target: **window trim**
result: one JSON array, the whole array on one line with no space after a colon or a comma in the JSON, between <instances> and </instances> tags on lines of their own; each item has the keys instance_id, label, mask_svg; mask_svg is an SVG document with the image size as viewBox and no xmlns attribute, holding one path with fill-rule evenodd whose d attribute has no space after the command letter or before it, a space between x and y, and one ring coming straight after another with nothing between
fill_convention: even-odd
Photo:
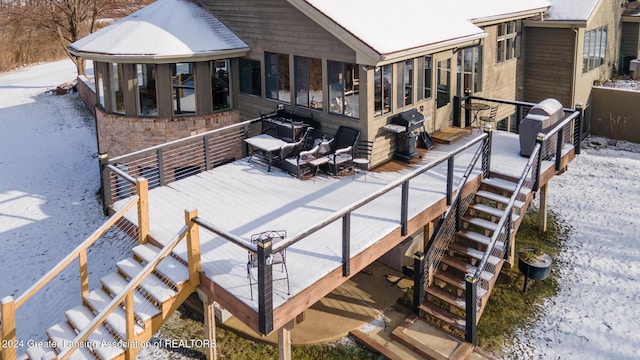
<instances>
[{"instance_id":1,"label":"window trim","mask_svg":"<svg viewBox=\"0 0 640 360\"><path fill-rule=\"evenodd\" d=\"M522 24L520 20L509 20L511 21L504 22L497 25L496 42L496 63L499 64L510 62L519 59L521 56L521 34ZM511 46L507 45L511 44Z\"/></svg>"}]
</instances>

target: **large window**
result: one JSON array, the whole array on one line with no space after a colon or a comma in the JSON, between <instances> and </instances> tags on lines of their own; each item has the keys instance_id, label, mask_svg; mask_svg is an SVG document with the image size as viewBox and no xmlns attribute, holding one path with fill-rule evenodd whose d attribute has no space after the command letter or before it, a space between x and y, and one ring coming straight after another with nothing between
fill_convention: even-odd
<instances>
[{"instance_id":1,"label":"large window","mask_svg":"<svg viewBox=\"0 0 640 360\"><path fill-rule=\"evenodd\" d=\"M102 72L103 71L98 71L96 75L97 79L97 89L98 103L104 110L105 106L105 93L104 76Z\"/></svg>"},{"instance_id":2,"label":"large window","mask_svg":"<svg viewBox=\"0 0 640 360\"><path fill-rule=\"evenodd\" d=\"M257 96L261 96L261 77L260 62L258 61L241 58L239 62L240 69L240 92L243 93Z\"/></svg>"},{"instance_id":3,"label":"large window","mask_svg":"<svg viewBox=\"0 0 640 360\"><path fill-rule=\"evenodd\" d=\"M447 59L445 60L441 60L437 62L437 93L436 98L437 108L440 108L450 103L450 92L451 70L451 59Z\"/></svg>"},{"instance_id":4,"label":"large window","mask_svg":"<svg viewBox=\"0 0 640 360\"><path fill-rule=\"evenodd\" d=\"M457 56L457 94L463 97L465 89L470 89L472 93L476 93L482 90L482 81L481 77L482 63L482 47L474 47L463 49L458 51Z\"/></svg>"},{"instance_id":5,"label":"large window","mask_svg":"<svg viewBox=\"0 0 640 360\"><path fill-rule=\"evenodd\" d=\"M514 20L497 25L497 48L496 61L499 63L518 58L520 55L520 30L521 22Z\"/></svg>"},{"instance_id":6,"label":"large window","mask_svg":"<svg viewBox=\"0 0 640 360\"><path fill-rule=\"evenodd\" d=\"M139 115L144 116L157 116L156 81L156 68L155 64L136 64L136 71L138 91L139 101Z\"/></svg>"},{"instance_id":7,"label":"large window","mask_svg":"<svg viewBox=\"0 0 640 360\"><path fill-rule=\"evenodd\" d=\"M357 64L352 64L332 61L328 61L328 73L329 95L330 106L329 113L339 114L355 118L359 118L359 74Z\"/></svg>"},{"instance_id":8,"label":"large window","mask_svg":"<svg viewBox=\"0 0 640 360\"><path fill-rule=\"evenodd\" d=\"M229 78L229 60L215 60L210 62L210 68L212 87L212 110L217 111L230 108Z\"/></svg>"},{"instance_id":9,"label":"large window","mask_svg":"<svg viewBox=\"0 0 640 360\"><path fill-rule=\"evenodd\" d=\"M398 80L397 87L398 101L399 107L403 107L411 105L413 102L413 61L414 60L410 59L398 64Z\"/></svg>"},{"instance_id":10,"label":"large window","mask_svg":"<svg viewBox=\"0 0 640 360\"><path fill-rule=\"evenodd\" d=\"M304 107L322 110L323 106L322 67L322 63L321 59L315 58L300 57L296 56L294 61L295 71L295 77L296 105Z\"/></svg>"},{"instance_id":11,"label":"large window","mask_svg":"<svg viewBox=\"0 0 640 360\"><path fill-rule=\"evenodd\" d=\"M124 96L123 77L122 64L113 63L111 66L111 86L110 90L111 108L111 112L119 114L125 114Z\"/></svg>"},{"instance_id":12,"label":"large window","mask_svg":"<svg viewBox=\"0 0 640 360\"><path fill-rule=\"evenodd\" d=\"M194 75L194 63L177 63L171 65L172 71L172 85L173 107L173 111L174 115L182 115L195 114L196 110L195 82Z\"/></svg>"},{"instance_id":13,"label":"large window","mask_svg":"<svg viewBox=\"0 0 640 360\"><path fill-rule=\"evenodd\" d=\"M374 106L375 116L380 116L391 111L392 87L393 82L392 73L392 65L383 65L385 66L376 67L374 75L374 82L375 86L374 95Z\"/></svg>"},{"instance_id":14,"label":"large window","mask_svg":"<svg viewBox=\"0 0 640 360\"><path fill-rule=\"evenodd\" d=\"M290 103L291 101L291 94L289 77L289 55L283 54L265 52L266 91L266 97L272 99Z\"/></svg>"},{"instance_id":15,"label":"large window","mask_svg":"<svg viewBox=\"0 0 640 360\"><path fill-rule=\"evenodd\" d=\"M583 74L604 64L606 54L607 32L607 26L605 26L585 32L583 55Z\"/></svg>"},{"instance_id":16,"label":"large window","mask_svg":"<svg viewBox=\"0 0 640 360\"><path fill-rule=\"evenodd\" d=\"M424 56L423 81L422 99L427 99L431 98L432 94L432 82L433 76L432 71L433 67L432 60L432 56L430 55Z\"/></svg>"}]
</instances>

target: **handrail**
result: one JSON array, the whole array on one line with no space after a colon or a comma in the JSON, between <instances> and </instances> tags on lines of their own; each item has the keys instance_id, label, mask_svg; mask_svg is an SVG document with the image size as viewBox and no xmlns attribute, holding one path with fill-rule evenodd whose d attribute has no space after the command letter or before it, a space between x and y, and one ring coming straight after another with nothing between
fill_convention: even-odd
<instances>
[{"instance_id":1,"label":"handrail","mask_svg":"<svg viewBox=\"0 0 640 360\"><path fill-rule=\"evenodd\" d=\"M120 162L126 159L153 152L159 149L191 142L191 141L224 131L249 125L261 120L259 117L219 128L176 140L156 145L130 153L115 157L109 160L109 163L113 163Z\"/></svg>"},{"instance_id":2,"label":"handrail","mask_svg":"<svg viewBox=\"0 0 640 360\"><path fill-rule=\"evenodd\" d=\"M62 271L73 261L80 256L80 253L84 251L99 239L101 235L105 233L109 228L119 220L137 203L139 196L135 195L122 209L115 213L112 217L89 236L84 242L79 245L45 275L16 299L15 303L16 309L18 308L45 286L54 277Z\"/></svg>"},{"instance_id":3,"label":"handrail","mask_svg":"<svg viewBox=\"0 0 640 360\"><path fill-rule=\"evenodd\" d=\"M136 182L136 179L135 179L127 173L122 170L116 166L110 164L106 166L109 170L110 170L118 175L127 181L133 184L137 183Z\"/></svg>"},{"instance_id":4,"label":"handrail","mask_svg":"<svg viewBox=\"0 0 640 360\"><path fill-rule=\"evenodd\" d=\"M223 238L232 242L248 251L257 252L257 245L248 242L244 239L221 228L200 217L197 217L192 220L197 224L219 236L223 237Z\"/></svg>"},{"instance_id":5,"label":"handrail","mask_svg":"<svg viewBox=\"0 0 640 360\"><path fill-rule=\"evenodd\" d=\"M174 237L143 269L140 273L125 286L111 301L74 339L71 343L71 347L67 348L59 354L58 358L64 360L70 357L75 350L105 321L106 317L112 313L135 288L156 268L159 262L166 258L182 239L186 236L189 229L188 225L184 225Z\"/></svg>"},{"instance_id":6,"label":"handrail","mask_svg":"<svg viewBox=\"0 0 640 360\"><path fill-rule=\"evenodd\" d=\"M380 189L372 193L368 196L349 205L335 212L323 220L290 238L285 241L279 242L273 246L273 251L276 252L281 250L294 244L308 236L323 228L329 224L341 218L396 188L423 173L439 165L450 158L466 150L479 142L483 141L489 136L485 133L456 150L452 152L442 156L436 161L421 167L392 182Z\"/></svg>"},{"instance_id":7,"label":"handrail","mask_svg":"<svg viewBox=\"0 0 640 360\"><path fill-rule=\"evenodd\" d=\"M542 133L537 134L537 136L542 138L544 142L550 138L550 137L558 133L563 128L568 124L579 116L580 116L580 112L578 111L574 111L571 115L567 116L564 120L558 123L549 131L545 133L540 132Z\"/></svg>"}]
</instances>

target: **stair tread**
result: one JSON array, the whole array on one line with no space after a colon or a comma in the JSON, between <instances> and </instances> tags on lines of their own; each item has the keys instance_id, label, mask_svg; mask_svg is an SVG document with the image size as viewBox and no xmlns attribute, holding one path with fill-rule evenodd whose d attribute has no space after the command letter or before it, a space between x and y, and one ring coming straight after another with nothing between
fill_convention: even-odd
<instances>
[{"instance_id":1,"label":"stair tread","mask_svg":"<svg viewBox=\"0 0 640 360\"><path fill-rule=\"evenodd\" d=\"M456 233L456 235L463 238L470 240L488 247L491 241L491 238L482 234L467 230L462 230Z\"/></svg>"},{"instance_id":2,"label":"stair tread","mask_svg":"<svg viewBox=\"0 0 640 360\"><path fill-rule=\"evenodd\" d=\"M490 186L512 192L516 189L517 183L507 180L499 178L486 178L482 180L482 183ZM531 192L530 188L523 186L521 189L521 193L527 194Z\"/></svg>"},{"instance_id":3,"label":"stair tread","mask_svg":"<svg viewBox=\"0 0 640 360\"><path fill-rule=\"evenodd\" d=\"M463 221L473 225L478 226L491 231L496 231L498 226L499 225L495 223L488 220L476 217L466 216L465 215L462 219Z\"/></svg>"},{"instance_id":4,"label":"stair tread","mask_svg":"<svg viewBox=\"0 0 640 360\"><path fill-rule=\"evenodd\" d=\"M96 344L94 351L103 359L112 359L117 357L124 353L124 350L118 347L112 346L99 346L102 342L109 343L114 343L116 340L104 326L100 326L88 337L88 341L93 344ZM69 323L79 332L86 328L96 316L83 304L65 312L65 315Z\"/></svg>"},{"instance_id":5,"label":"stair tread","mask_svg":"<svg viewBox=\"0 0 640 360\"><path fill-rule=\"evenodd\" d=\"M156 305L149 301L137 291L134 295L134 311L136 316L142 321L147 321L160 314L161 314L161 310ZM101 279L102 286L109 290L112 294L116 295L123 291L128 284L127 280L117 273L111 273Z\"/></svg>"},{"instance_id":6,"label":"stair tread","mask_svg":"<svg viewBox=\"0 0 640 360\"><path fill-rule=\"evenodd\" d=\"M181 262L171 256L167 256L157 266L156 271L171 282L174 286L178 287L189 280L189 275L188 268ZM153 245L147 243L134 247L133 250L134 254L146 263L150 263L161 250L161 249Z\"/></svg>"},{"instance_id":7,"label":"stair tread","mask_svg":"<svg viewBox=\"0 0 640 360\"><path fill-rule=\"evenodd\" d=\"M463 261L450 256L444 255L440 262L455 268L468 274L473 274L477 271L477 267ZM481 278L487 281L489 281L493 278L494 274L485 270L481 274Z\"/></svg>"},{"instance_id":8,"label":"stair tread","mask_svg":"<svg viewBox=\"0 0 640 360\"><path fill-rule=\"evenodd\" d=\"M164 303L174 297L177 293L158 278L153 275L150 275L141 282L140 287L156 301L161 304ZM143 266L134 259L132 257L121 261L116 264L116 267L130 279L134 278L143 270Z\"/></svg>"},{"instance_id":9,"label":"stair tread","mask_svg":"<svg viewBox=\"0 0 640 360\"><path fill-rule=\"evenodd\" d=\"M511 198L497 194L484 190L479 190L476 192L476 196L477 196L506 205L510 202ZM514 207L520 209L525 205L524 202L520 201L521 200L516 200L514 203Z\"/></svg>"},{"instance_id":10,"label":"stair tread","mask_svg":"<svg viewBox=\"0 0 640 360\"><path fill-rule=\"evenodd\" d=\"M466 246L457 242L455 242L450 245L449 249L453 250L457 252L471 257L477 260L481 260L484 256L486 252ZM493 265L497 265L501 259L492 255L488 257L488 262Z\"/></svg>"},{"instance_id":11,"label":"stair tread","mask_svg":"<svg viewBox=\"0 0 640 360\"><path fill-rule=\"evenodd\" d=\"M464 275L459 275L453 274L449 272L443 271L437 271L434 275L434 277L451 285L461 290L466 290L466 282L464 279ZM483 298L486 293L485 289L481 287L477 287L477 295Z\"/></svg>"},{"instance_id":12,"label":"stair tread","mask_svg":"<svg viewBox=\"0 0 640 360\"><path fill-rule=\"evenodd\" d=\"M37 359L38 360L42 359L43 356L50 353L54 354L53 356L55 357L55 353L53 349L47 346L35 346L27 349L26 352L27 358L33 360Z\"/></svg>"},{"instance_id":13,"label":"stair tread","mask_svg":"<svg viewBox=\"0 0 640 360\"><path fill-rule=\"evenodd\" d=\"M465 299L452 293L437 286L429 286L426 290L427 293L440 299L451 305L452 305L459 309L464 311L466 308L466 303Z\"/></svg>"},{"instance_id":14,"label":"stair tread","mask_svg":"<svg viewBox=\"0 0 640 360\"><path fill-rule=\"evenodd\" d=\"M455 314L449 311L429 302L425 302L419 306L419 309L435 317L456 328L460 330L465 331L466 327L466 320Z\"/></svg>"},{"instance_id":15,"label":"stair tread","mask_svg":"<svg viewBox=\"0 0 640 360\"><path fill-rule=\"evenodd\" d=\"M121 339L126 339L126 316L125 312L122 308L118 307L107 317L106 322L116 333ZM98 313L105 309L112 299L103 289L98 289L89 293L85 298L85 299L91 308ZM143 333L143 328L136 324L134 327L134 333L137 335Z\"/></svg>"},{"instance_id":16,"label":"stair tread","mask_svg":"<svg viewBox=\"0 0 640 360\"><path fill-rule=\"evenodd\" d=\"M65 321L54 325L46 330L46 333L49 338L55 345L56 349L60 352L71 347L72 344L77 335L71 326ZM96 357L86 348L80 347L74 351L72 355L68 358L82 360L80 359L92 360Z\"/></svg>"}]
</instances>

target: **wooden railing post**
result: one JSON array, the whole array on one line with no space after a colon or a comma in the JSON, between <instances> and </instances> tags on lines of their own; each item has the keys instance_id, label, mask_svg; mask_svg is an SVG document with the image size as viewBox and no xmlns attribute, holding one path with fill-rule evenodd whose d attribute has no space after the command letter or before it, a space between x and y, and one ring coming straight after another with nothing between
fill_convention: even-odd
<instances>
[{"instance_id":1,"label":"wooden railing post","mask_svg":"<svg viewBox=\"0 0 640 360\"><path fill-rule=\"evenodd\" d=\"M199 231L199 226L192 220L197 217L197 209L185 210L185 222L188 227L187 236L188 267L189 271L189 281L195 288L200 284L201 261Z\"/></svg>"},{"instance_id":2,"label":"wooden railing post","mask_svg":"<svg viewBox=\"0 0 640 360\"><path fill-rule=\"evenodd\" d=\"M477 330L476 326L477 308L477 279L471 275L468 274L465 278L465 282L466 314L466 318L465 316L466 323L465 340L473 345L477 345Z\"/></svg>"},{"instance_id":3,"label":"wooden railing post","mask_svg":"<svg viewBox=\"0 0 640 360\"><path fill-rule=\"evenodd\" d=\"M259 239L257 243L258 273L258 313L259 331L263 334L269 334L273 329L273 295L272 256L272 238Z\"/></svg>"},{"instance_id":4,"label":"wooden railing post","mask_svg":"<svg viewBox=\"0 0 640 360\"><path fill-rule=\"evenodd\" d=\"M104 215L108 217L108 211L109 207L112 203L112 196L110 182L110 173L107 167L109 158L107 152L98 154L99 162L99 166L101 181L101 191L103 211Z\"/></svg>"},{"instance_id":5,"label":"wooden railing post","mask_svg":"<svg viewBox=\"0 0 640 360\"><path fill-rule=\"evenodd\" d=\"M413 309L414 313L419 314L419 307L424 301L424 283L425 261L425 254L421 252L416 252L414 255L414 277L413 300Z\"/></svg>"},{"instance_id":6,"label":"wooden railing post","mask_svg":"<svg viewBox=\"0 0 640 360\"><path fill-rule=\"evenodd\" d=\"M134 360L137 352L135 346L133 346L135 339L135 325L134 308L134 304L133 291L129 291L125 296L126 326L126 336L127 346L125 351L125 355L127 360Z\"/></svg>"},{"instance_id":7,"label":"wooden railing post","mask_svg":"<svg viewBox=\"0 0 640 360\"><path fill-rule=\"evenodd\" d=\"M80 281L81 295L81 299L83 303L84 300L89 292L89 282L88 271L87 256L87 252L84 248L79 254Z\"/></svg>"},{"instance_id":8,"label":"wooden railing post","mask_svg":"<svg viewBox=\"0 0 640 360\"><path fill-rule=\"evenodd\" d=\"M350 218L351 213L349 212L343 216L342 227L342 249L343 271L343 276L348 277L350 274L350 222L351 216Z\"/></svg>"},{"instance_id":9,"label":"wooden railing post","mask_svg":"<svg viewBox=\"0 0 640 360\"><path fill-rule=\"evenodd\" d=\"M138 215L138 231L139 243L142 244L146 243L149 232L149 217L148 194L148 180L144 178L138 178L136 181L136 191L138 195L138 203L137 207Z\"/></svg>"},{"instance_id":10,"label":"wooden railing post","mask_svg":"<svg viewBox=\"0 0 640 360\"><path fill-rule=\"evenodd\" d=\"M2 352L2 360L15 360L17 357L17 347L13 345L16 343L16 334L15 309L16 311L15 300L10 295L1 300L0 315L0 339L3 343ZM4 346L5 343L8 346Z\"/></svg>"}]
</instances>

